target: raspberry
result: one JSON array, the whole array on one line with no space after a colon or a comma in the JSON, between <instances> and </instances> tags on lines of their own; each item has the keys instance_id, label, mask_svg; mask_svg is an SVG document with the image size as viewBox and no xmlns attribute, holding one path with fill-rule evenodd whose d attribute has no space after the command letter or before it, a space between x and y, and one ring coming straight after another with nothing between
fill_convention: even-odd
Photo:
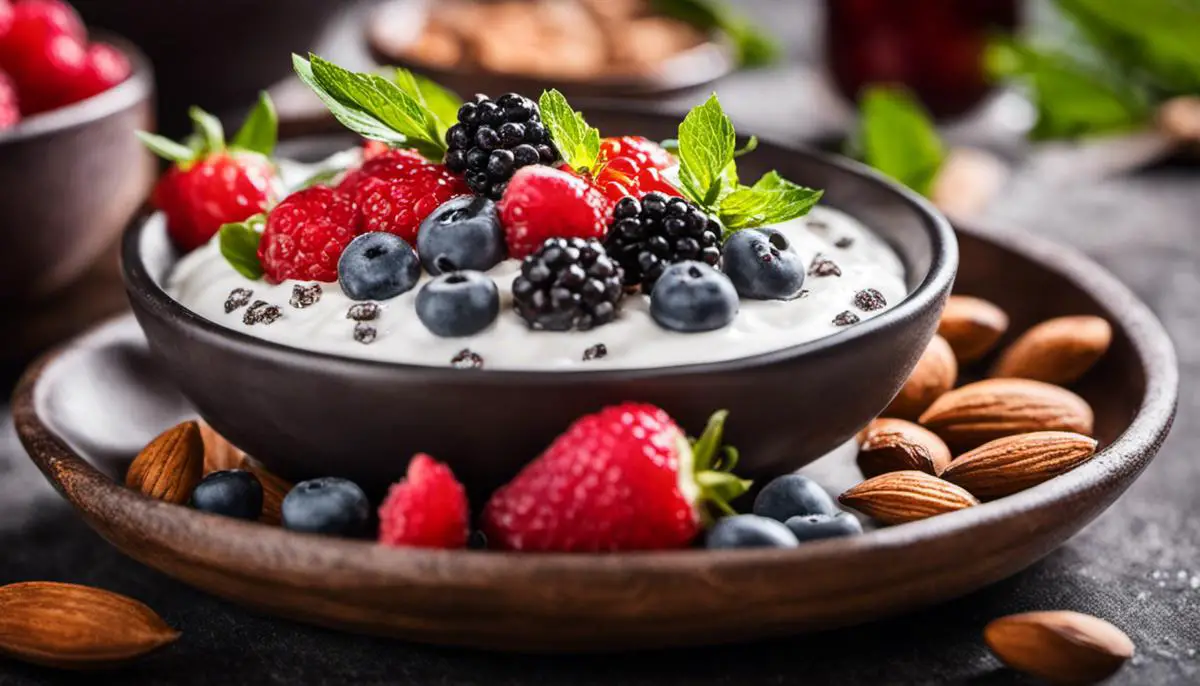
<instances>
[{"instance_id":1,"label":"raspberry","mask_svg":"<svg viewBox=\"0 0 1200 686\"><path fill-rule=\"evenodd\" d=\"M20 120L19 103L15 87L8 75L0 70L0 130L14 127Z\"/></svg>"},{"instance_id":2,"label":"raspberry","mask_svg":"<svg viewBox=\"0 0 1200 686\"><path fill-rule=\"evenodd\" d=\"M692 203L680 198L671 198L663 194L655 192L644 195L640 201L632 196L619 201L613 211L613 222L606 240L606 247L615 260L623 266L626 286L640 286L645 293L649 293L668 265L692 259L715 267L721 258L721 226Z\"/></svg>"},{"instance_id":3,"label":"raspberry","mask_svg":"<svg viewBox=\"0 0 1200 686\"><path fill-rule=\"evenodd\" d=\"M524 259L520 274L513 283L514 306L531 329L556 331L587 330L611 322L617 315L617 307L623 294L621 268L609 258L600 242L595 240L553 238L547 240L538 251Z\"/></svg>"},{"instance_id":4,"label":"raspberry","mask_svg":"<svg viewBox=\"0 0 1200 686\"><path fill-rule=\"evenodd\" d=\"M88 47L83 67L74 77L67 80L64 98L69 102L76 102L102 93L126 80L131 72L131 66L127 57L111 44L95 43Z\"/></svg>"},{"instance_id":5,"label":"raspberry","mask_svg":"<svg viewBox=\"0 0 1200 686\"><path fill-rule=\"evenodd\" d=\"M497 200L503 196L507 184L517 169L534 164L549 164L559 158L548 131L541 120L538 105L531 100L515 93L508 93L494 100L482 95L460 107L457 122L446 133L448 148L444 163L453 173L465 175L466 182L475 193Z\"/></svg>"},{"instance_id":6,"label":"raspberry","mask_svg":"<svg viewBox=\"0 0 1200 686\"><path fill-rule=\"evenodd\" d=\"M273 197L273 180L275 168L267 158L256 154L219 152L205 157L189 165L175 165L160 179L153 192L152 203L166 214L170 234L181 250L190 251L204 244L226 223L241 221L264 210Z\"/></svg>"},{"instance_id":7,"label":"raspberry","mask_svg":"<svg viewBox=\"0 0 1200 686\"><path fill-rule=\"evenodd\" d=\"M640 136L623 136L602 139L598 161L602 164L618 157L630 158L640 170L652 168L662 171L669 169L675 165L675 160L669 152L656 143Z\"/></svg>"},{"instance_id":8,"label":"raspberry","mask_svg":"<svg viewBox=\"0 0 1200 686\"><path fill-rule=\"evenodd\" d=\"M358 212L353 202L345 195L327 187L315 186L297 192L287 197L269 213L259 247L258 255L268 281L276 283L291 279L308 281L337 282L337 263L345 247L357 234Z\"/></svg>"},{"instance_id":9,"label":"raspberry","mask_svg":"<svg viewBox=\"0 0 1200 686\"><path fill-rule=\"evenodd\" d=\"M504 196L497 204L504 227L509 254L512 258L520 259L533 253L549 238L563 238L602 239L607 231L606 225L610 207L608 200L595 186L576 175L555 168L537 165L519 170L513 177Z\"/></svg>"},{"instance_id":10,"label":"raspberry","mask_svg":"<svg viewBox=\"0 0 1200 686\"><path fill-rule=\"evenodd\" d=\"M405 479L393 485L379 510L379 541L385 545L451 549L465 547L468 536L469 509L465 491L448 466L424 454L418 454L410 461Z\"/></svg>"},{"instance_id":11,"label":"raspberry","mask_svg":"<svg viewBox=\"0 0 1200 686\"><path fill-rule=\"evenodd\" d=\"M422 220L448 199L471 193L463 181L450 174L443 165L431 163L411 151L394 149L366 161L361 168L350 173L338 186L339 190L353 198L361 211L361 227L364 232L386 232L394 234L415 245L417 233Z\"/></svg>"},{"instance_id":12,"label":"raspberry","mask_svg":"<svg viewBox=\"0 0 1200 686\"><path fill-rule=\"evenodd\" d=\"M617 137L602 140L594 181L614 204L627 196L637 197L650 192L658 192L672 196L681 196L680 192L664 177L663 172L675 165L675 160L667 151L657 144L642 137L634 136Z\"/></svg>"}]
</instances>

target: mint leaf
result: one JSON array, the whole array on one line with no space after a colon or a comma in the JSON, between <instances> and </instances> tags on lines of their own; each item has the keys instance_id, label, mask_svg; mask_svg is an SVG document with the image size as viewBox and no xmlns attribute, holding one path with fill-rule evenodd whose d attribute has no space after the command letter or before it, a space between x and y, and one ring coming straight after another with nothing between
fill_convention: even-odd
<instances>
[{"instance_id":1,"label":"mint leaf","mask_svg":"<svg viewBox=\"0 0 1200 686\"><path fill-rule=\"evenodd\" d=\"M590 170L594 168L599 155L600 143L599 130L589 125L581 113L573 110L562 93L555 89L543 92L539 100L540 117L550 133L551 138L566 164L576 170Z\"/></svg>"},{"instance_id":2,"label":"mint leaf","mask_svg":"<svg viewBox=\"0 0 1200 686\"><path fill-rule=\"evenodd\" d=\"M732 3L721 0L652 0L651 7L655 13L676 18L706 32L719 31L725 34L734 45L739 65L747 67L763 66L777 61L781 54L781 49L774 38L733 9Z\"/></svg>"},{"instance_id":3,"label":"mint leaf","mask_svg":"<svg viewBox=\"0 0 1200 686\"><path fill-rule=\"evenodd\" d=\"M946 156L945 148L930 118L915 99L906 91L888 87L872 87L866 91L860 102L859 145L866 163L924 195L928 194Z\"/></svg>"},{"instance_id":4,"label":"mint leaf","mask_svg":"<svg viewBox=\"0 0 1200 686\"><path fill-rule=\"evenodd\" d=\"M322 100L341 123L363 137L413 148L429 159L441 160L446 150L444 139L439 132L438 118L419 100L392 81L376 74L352 72L312 54L308 60L294 54L293 61L297 74Z\"/></svg>"},{"instance_id":5,"label":"mint leaf","mask_svg":"<svg viewBox=\"0 0 1200 686\"><path fill-rule=\"evenodd\" d=\"M265 215L259 213L242 222L225 224L219 230L218 240L220 252L233 268L245 277L254 280L260 279L264 272L258 257L258 249L261 238L261 230L265 223Z\"/></svg>"},{"instance_id":6,"label":"mint leaf","mask_svg":"<svg viewBox=\"0 0 1200 686\"><path fill-rule=\"evenodd\" d=\"M261 154L268 157L272 155L278 138L278 118L273 103L266 91L262 91L257 102L233 140L230 147Z\"/></svg>"},{"instance_id":7,"label":"mint leaf","mask_svg":"<svg viewBox=\"0 0 1200 686\"><path fill-rule=\"evenodd\" d=\"M140 130L135 132L140 141L150 150L157 155L170 161L179 163L192 161L196 156L196 152L187 146L176 142L159 135Z\"/></svg>"},{"instance_id":8,"label":"mint leaf","mask_svg":"<svg viewBox=\"0 0 1200 686\"><path fill-rule=\"evenodd\" d=\"M776 172L772 171L765 175L752 187L740 187L726 196L720 204L719 216L726 229L735 231L739 229L776 224L807 214L822 196L824 192L798 185L784 179Z\"/></svg>"},{"instance_id":9,"label":"mint leaf","mask_svg":"<svg viewBox=\"0 0 1200 686\"><path fill-rule=\"evenodd\" d=\"M446 131L457 122L457 115L463 101L458 95L426 77L415 74L405 69L396 68L395 80L398 86L424 105L436 119L439 137L444 139Z\"/></svg>"},{"instance_id":10,"label":"mint leaf","mask_svg":"<svg viewBox=\"0 0 1200 686\"><path fill-rule=\"evenodd\" d=\"M684 194L703 207L711 207L717 204L727 183L726 169L733 162L736 145L736 136L732 122L722 109L717 97L714 93L705 103L694 108L688 113L678 129L678 156L680 160L680 181Z\"/></svg>"},{"instance_id":11,"label":"mint leaf","mask_svg":"<svg viewBox=\"0 0 1200 686\"><path fill-rule=\"evenodd\" d=\"M219 119L198 107L194 106L189 109L189 115L202 142L201 154L220 151L225 149L225 142L223 128Z\"/></svg>"}]
</instances>

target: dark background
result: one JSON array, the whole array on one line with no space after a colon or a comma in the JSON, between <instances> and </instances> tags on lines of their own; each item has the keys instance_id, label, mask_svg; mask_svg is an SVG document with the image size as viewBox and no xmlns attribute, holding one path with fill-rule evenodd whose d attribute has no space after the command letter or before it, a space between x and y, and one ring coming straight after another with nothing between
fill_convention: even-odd
<instances>
[{"instance_id":1,"label":"dark background","mask_svg":"<svg viewBox=\"0 0 1200 686\"><path fill-rule=\"evenodd\" d=\"M139 598L184 632L179 643L138 666L103 676L112 683L247 684L349 683L475 684L927 684L931 683L1014 684L1033 683L998 666L979 639L984 623L1003 614L1034 609L1074 609L1106 618L1131 634L1139 654L1111 683L1147 685L1200 683L1200 479L1197 379L1200 371L1200 181L1195 165L1183 160L1113 177L1084 176L1084 164L1049 167L1047 153L1027 154L997 122L1013 120L993 114L956 128L955 136L997 140L1016 168L1016 175L983 219L1054 237L1081 248L1131 286L1160 316L1176 341L1182 373L1179 414L1174 431L1154 464L1114 507L1068 544L1020 575L963 599L916 614L852 630L745 645L618 656L546 658L442 649L340 634L254 615L190 589L123 557L92 533L35 471L16 440L7 407L0 406L0 584L26 580L54 580L90 584ZM801 63L819 57L819 25L812 0L758 0L741 4L782 32L791 47L788 65L730 78L718 90L743 130L796 140L836 128L844 112L823 86L819 73ZM65 675L0 659L0 685L95 682L97 675ZM363 58L352 15L332 26L321 52L352 63Z\"/></svg>"}]
</instances>

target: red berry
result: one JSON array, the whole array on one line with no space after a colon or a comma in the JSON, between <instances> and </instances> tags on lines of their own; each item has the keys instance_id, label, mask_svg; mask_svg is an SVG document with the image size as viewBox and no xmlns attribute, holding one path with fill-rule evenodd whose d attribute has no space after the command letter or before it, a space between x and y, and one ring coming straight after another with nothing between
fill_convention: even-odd
<instances>
[{"instance_id":1,"label":"red berry","mask_svg":"<svg viewBox=\"0 0 1200 686\"><path fill-rule=\"evenodd\" d=\"M14 9L8 0L0 0L0 46L2 46L7 39L7 35L11 29L14 19Z\"/></svg>"},{"instance_id":2,"label":"red berry","mask_svg":"<svg viewBox=\"0 0 1200 686\"><path fill-rule=\"evenodd\" d=\"M455 478L450 468L424 454L418 454L410 461L405 479L393 485L379 510L380 529L379 541L385 545L451 549L465 547L468 535L469 508L464 488Z\"/></svg>"},{"instance_id":3,"label":"red berry","mask_svg":"<svg viewBox=\"0 0 1200 686\"><path fill-rule=\"evenodd\" d=\"M101 93L125 81L131 73L131 66L127 57L111 44L95 43L88 47L83 68L72 78L68 80L65 95L69 102L76 102Z\"/></svg>"},{"instance_id":4,"label":"red berry","mask_svg":"<svg viewBox=\"0 0 1200 686\"><path fill-rule=\"evenodd\" d=\"M259 245L258 256L267 279L275 284L289 279L328 282L337 282L337 263L347 244L357 235L358 211L352 200L346 195L328 187L314 186L291 194L268 213L265 228Z\"/></svg>"},{"instance_id":5,"label":"red berry","mask_svg":"<svg viewBox=\"0 0 1200 686\"><path fill-rule=\"evenodd\" d=\"M509 254L513 258L520 259L535 252L548 238L559 237L566 238L601 239L605 236L611 204L605 196L595 185L572 173L547 166L533 165L519 169L509 182L506 191L497 205L505 232Z\"/></svg>"},{"instance_id":6,"label":"red berry","mask_svg":"<svg viewBox=\"0 0 1200 686\"><path fill-rule=\"evenodd\" d=\"M6 129L16 125L21 119L18 99L15 87L8 75L0 70L0 130Z\"/></svg>"},{"instance_id":7,"label":"red berry","mask_svg":"<svg viewBox=\"0 0 1200 686\"><path fill-rule=\"evenodd\" d=\"M607 138L602 141L595 178L595 182L603 191L610 201L614 203L627 196L639 197L651 191L658 191L673 196L681 196L680 192L664 178L662 172L676 165L673 156L658 144L639 136L626 136L617 138Z\"/></svg>"},{"instance_id":8,"label":"red berry","mask_svg":"<svg viewBox=\"0 0 1200 686\"><path fill-rule=\"evenodd\" d=\"M158 182L152 196L152 203L166 214L169 232L179 249L190 251L208 242L223 224L241 221L264 210L274 198L273 183L275 168L267 158L256 154L218 152L194 162L174 165Z\"/></svg>"},{"instance_id":9,"label":"red berry","mask_svg":"<svg viewBox=\"0 0 1200 686\"><path fill-rule=\"evenodd\" d=\"M361 228L363 232L386 232L394 234L414 245L420 222L443 203L452 198L469 194L470 191L463 180L451 174L443 165L430 162L409 150L394 150L385 152L366 161L361 168L350 173L339 185L338 189L353 197L361 212Z\"/></svg>"},{"instance_id":10,"label":"red berry","mask_svg":"<svg viewBox=\"0 0 1200 686\"><path fill-rule=\"evenodd\" d=\"M724 413L715 414L700 445L712 446L710 451L694 454L684 433L664 411L651 405L627 403L581 418L511 482L494 493L483 513L483 527L490 543L501 548L525 551L598 552L627 550L677 549L688 546L701 529L704 499L725 502L714 494L733 497L745 490L746 484L728 474L710 471L705 482L722 484L709 492L698 485L696 473L708 470L718 443Z\"/></svg>"},{"instance_id":11,"label":"red berry","mask_svg":"<svg viewBox=\"0 0 1200 686\"><path fill-rule=\"evenodd\" d=\"M653 168L661 170L666 170L674 166L676 162L673 156L659 144L640 136L607 137L601 141L599 160L600 164L619 157L627 157L634 161L639 169Z\"/></svg>"},{"instance_id":12,"label":"red berry","mask_svg":"<svg viewBox=\"0 0 1200 686\"><path fill-rule=\"evenodd\" d=\"M364 161L378 157L392 149L385 142L374 140L365 140L363 144L362 156Z\"/></svg>"},{"instance_id":13,"label":"red berry","mask_svg":"<svg viewBox=\"0 0 1200 686\"><path fill-rule=\"evenodd\" d=\"M82 70L86 59L86 31L81 20L70 6L58 0L25 0L13 6L11 25L0 44L0 67L7 71L17 84L25 114L30 114L55 108L67 104L66 84Z\"/></svg>"}]
</instances>

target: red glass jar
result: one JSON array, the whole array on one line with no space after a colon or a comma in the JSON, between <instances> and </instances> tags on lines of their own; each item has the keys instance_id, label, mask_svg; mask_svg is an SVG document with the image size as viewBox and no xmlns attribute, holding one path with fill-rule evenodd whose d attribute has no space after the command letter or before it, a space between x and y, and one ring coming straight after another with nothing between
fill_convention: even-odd
<instances>
[{"instance_id":1,"label":"red glass jar","mask_svg":"<svg viewBox=\"0 0 1200 686\"><path fill-rule=\"evenodd\" d=\"M864 86L876 83L895 83L905 85L915 92L936 117L949 117L964 113L980 102L990 89L983 70L983 57L988 37L997 31L1011 33L1017 27L1019 0L826 0L827 21L826 44L827 61L835 84L847 98L855 99Z\"/></svg>"}]
</instances>

